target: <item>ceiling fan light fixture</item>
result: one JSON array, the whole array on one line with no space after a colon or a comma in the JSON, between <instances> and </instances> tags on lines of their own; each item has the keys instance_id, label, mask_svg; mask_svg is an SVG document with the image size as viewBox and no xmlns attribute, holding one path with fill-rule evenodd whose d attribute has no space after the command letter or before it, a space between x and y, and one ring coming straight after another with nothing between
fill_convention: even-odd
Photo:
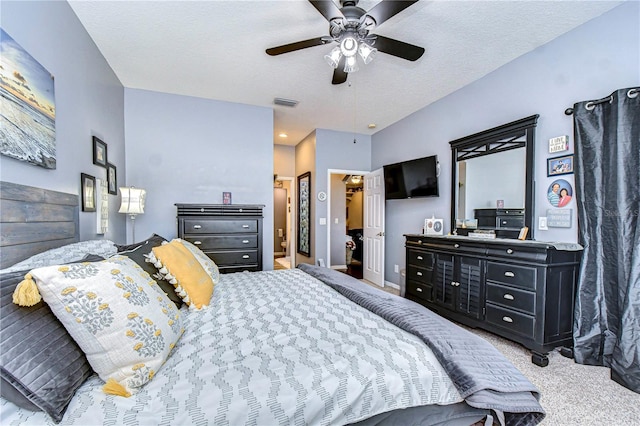
<instances>
[{"instance_id":1,"label":"ceiling fan light fixture","mask_svg":"<svg viewBox=\"0 0 640 426\"><path fill-rule=\"evenodd\" d=\"M357 63L356 56L350 56L346 58L344 69L344 73L352 73L358 71L359 68Z\"/></svg>"},{"instance_id":2,"label":"ceiling fan light fixture","mask_svg":"<svg viewBox=\"0 0 640 426\"><path fill-rule=\"evenodd\" d=\"M375 57L377 53L377 49L364 42L361 42L358 49L358 52L363 60L365 65L370 63Z\"/></svg>"},{"instance_id":3,"label":"ceiling fan light fixture","mask_svg":"<svg viewBox=\"0 0 640 426\"><path fill-rule=\"evenodd\" d=\"M343 38L340 44L340 49L343 55L348 58L356 55L358 48L358 42L353 36L347 36Z\"/></svg>"},{"instance_id":4,"label":"ceiling fan light fixture","mask_svg":"<svg viewBox=\"0 0 640 426\"><path fill-rule=\"evenodd\" d=\"M335 69L337 68L342 55L340 47L337 47L337 46L332 49L330 53L324 56L325 59L328 64Z\"/></svg>"}]
</instances>

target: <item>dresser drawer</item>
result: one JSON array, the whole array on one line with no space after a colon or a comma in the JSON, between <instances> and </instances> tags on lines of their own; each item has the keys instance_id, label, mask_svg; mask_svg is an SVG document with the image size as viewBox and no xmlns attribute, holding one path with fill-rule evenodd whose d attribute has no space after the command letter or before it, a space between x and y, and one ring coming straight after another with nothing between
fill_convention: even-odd
<instances>
[{"instance_id":1,"label":"dresser drawer","mask_svg":"<svg viewBox=\"0 0 640 426\"><path fill-rule=\"evenodd\" d=\"M498 216L496 219L496 228L522 228L524 225L524 216Z\"/></svg>"},{"instance_id":2,"label":"dresser drawer","mask_svg":"<svg viewBox=\"0 0 640 426\"><path fill-rule=\"evenodd\" d=\"M258 233L258 221L254 219L224 220L210 220L193 218L193 219L184 219L184 231L185 235L192 234L216 234L239 233Z\"/></svg>"},{"instance_id":3,"label":"dresser drawer","mask_svg":"<svg viewBox=\"0 0 640 426\"><path fill-rule=\"evenodd\" d=\"M487 266L486 280L495 281L495 282L508 284L517 287L534 291L536 290L536 268L494 262L488 261Z\"/></svg>"},{"instance_id":4,"label":"dresser drawer","mask_svg":"<svg viewBox=\"0 0 640 426\"><path fill-rule=\"evenodd\" d=\"M408 265L407 269L407 273L406 280L409 281L411 280L422 283L427 283L431 284L433 279L433 269L427 269L416 267L412 265Z\"/></svg>"},{"instance_id":5,"label":"dresser drawer","mask_svg":"<svg viewBox=\"0 0 640 426\"><path fill-rule=\"evenodd\" d=\"M492 244L489 241L487 253L489 257L504 259L511 259L520 261L546 263L547 259L547 250L544 248L533 247L518 243L508 244L501 243L499 244Z\"/></svg>"},{"instance_id":6,"label":"dresser drawer","mask_svg":"<svg viewBox=\"0 0 640 426\"><path fill-rule=\"evenodd\" d=\"M234 265L249 265L258 263L258 250L239 250L237 251L229 251L207 252L204 253L211 258L216 264L221 266Z\"/></svg>"},{"instance_id":7,"label":"dresser drawer","mask_svg":"<svg viewBox=\"0 0 640 426\"><path fill-rule=\"evenodd\" d=\"M511 310L499 307L493 304L487 303L486 308L486 321L509 331L509 332L532 338L534 337L535 329L535 317Z\"/></svg>"},{"instance_id":8,"label":"dresser drawer","mask_svg":"<svg viewBox=\"0 0 640 426\"><path fill-rule=\"evenodd\" d=\"M425 252L414 250L409 250L407 256L407 262L408 264L423 268L432 268L434 263L434 254L430 252Z\"/></svg>"},{"instance_id":9,"label":"dresser drawer","mask_svg":"<svg viewBox=\"0 0 640 426\"><path fill-rule=\"evenodd\" d=\"M208 250L225 249L238 249L249 248L254 249L258 247L258 239L257 235L226 235L222 236L185 236L185 239L204 251Z\"/></svg>"},{"instance_id":10,"label":"dresser drawer","mask_svg":"<svg viewBox=\"0 0 640 426\"><path fill-rule=\"evenodd\" d=\"M407 283L406 292L420 299L431 302L433 301L433 288L431 285L427 285L414 281L409 280Z\"/></svg>"},{"instance_id":11,"label":"dresser drawer","mask_svg":"<svg viewBox=\"0 0 640 426\"><path fill-rule=\"evenodd\" d=\"M487 302L492 303L519 310L535 315L535 303L536 297L535 293L516 289L504 286L487 283L487 289L486 298Z\"/></svg>"}]
</instances>

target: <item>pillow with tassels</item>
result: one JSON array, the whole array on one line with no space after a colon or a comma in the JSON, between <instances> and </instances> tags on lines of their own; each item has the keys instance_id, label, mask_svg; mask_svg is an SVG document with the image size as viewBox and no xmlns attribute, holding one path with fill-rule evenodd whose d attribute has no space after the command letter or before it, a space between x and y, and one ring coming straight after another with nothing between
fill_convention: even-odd
<instances>
[{"instance_id":1,"label":"pillow with tassels","mask_svg":"<svg viewBox=\"0 0 640 426\"><path fill-rule=\"evenodd\" d=\"M191 309L201 309L209 307L214 288L214 277L207 270L212 268L203 263L206 255L198 256L194 255L193 248L199 250L189 243L192 248L187 246L185 240L175 239L170 242L157 247L153 247L147 261L153 264L158 270L159 277L173 284L176 292ZM215 277L218 277L217 267L215 267Z\"/></svg>"},{"instance_id":2,"label":"pillow with tassels","mask_svg":"<svg viewBox=\"0 0 640 426\"><path fill-rule=\"evenodd\" d=\"M181 316L176 306L149 276L134 262L124 256L115 256L101 262L48 266L32 270L17 287L13 297L14 303L24 306L37 303L41 296L85 354L92 368L106 383L103 389L106 393L124 396L129 396L151 380L164 363L183 332Z\"/></svg>"}]
</instances>

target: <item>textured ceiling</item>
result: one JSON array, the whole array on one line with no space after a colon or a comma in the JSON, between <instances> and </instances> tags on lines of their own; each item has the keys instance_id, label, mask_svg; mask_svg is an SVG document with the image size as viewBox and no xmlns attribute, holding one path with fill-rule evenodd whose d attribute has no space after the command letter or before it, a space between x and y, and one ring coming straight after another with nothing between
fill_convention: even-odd
<instances>
[{"instance_id":1,"label":"textured ceiling","mask_svg":"<svg viewBox=\"0 0 640 426\"><path fill-rule=\"evenodd\" d=\"M380 25L372 32L424 47L427 51L417 62L411 62L381 53L368 65L360 64L360 70L349 75L348 82L341 85L331 85L332 70L322 58L334 45L318 46L273 57L267 55L264 49L292 42L328 35L328 23L312 5L305 0L219 1L68 1L124 87L142 89L274 108L274 143L295 145L316 128L372 134L476 80L501 66L618 5L620 1L432 1L422 0ZM297 100L299 104L293 108L272 105L275 97ZM369 11L379 0L361 0L357 6ZM277 135L283 131L290 136L284 140ZM376 123L376 129L367 128L370 123Z\"/></svg>"}]
</instances>

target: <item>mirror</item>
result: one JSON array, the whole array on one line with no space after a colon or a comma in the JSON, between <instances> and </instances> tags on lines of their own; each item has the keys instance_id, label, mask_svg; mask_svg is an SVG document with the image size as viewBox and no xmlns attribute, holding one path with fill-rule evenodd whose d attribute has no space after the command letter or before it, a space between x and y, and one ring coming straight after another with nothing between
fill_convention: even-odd
<instances>
[{"instance_id":1,"label":"mirror","mask_svg":"<svg viewBox=\"0 0 640 426\"><path fill-rule=\"evenodd\" d=\"M459 139L450 142L452 153L452 186L451 219L452 229L459 235L467 235L469 231L478 229L494 231L498 238L518 238L522 226L530 228L526 239L533 239L533 191L534 132L539 115L535 115L530 117Z\"/></svg>"}]
</instances>

